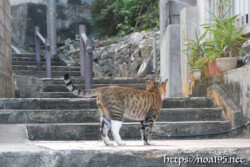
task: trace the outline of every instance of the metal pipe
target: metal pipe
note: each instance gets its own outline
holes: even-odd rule
[[[37,33],[39,33],[39,27],[37,26],[35,26],[35,44],[36,58],[36,62],[37,66],[40,66],[41,62],[40,53],[40,40],[38,38]]]
[[[92,74],[93,64],[92,49],[92,40],[89,40],[89,38],[86,42],[86,62],[85,77],[85,88],[86,90],[91,89],[92,89]]]
[[[45,49],[46,59],[46,74],[47,78],[51,78],[51,50],[50,52],[51,49],[49,39],[46,39],[45,42],[45,47],[46,51]]]
[[[55,4],[55,0],[47,0],[47,31],[48,37],[50,40],[51,48],[50,53],[51,51],[51,55],[52,55],[56,54],[57,50],[56,33],[56,19]]]
[[[155,32],[153,35],[153,69],[152,73],[155,74],[156,73],[157,61],[156,45],[156,35],[160,35],[160,32]]]
[[[80,38],[80,63],[81,77],[84,78],[85,76],[85,70],[86,54],[86,46],[82,37],[82,34],[85,34],[86,30],[86,27],[84,25],[80,25],[79,27],[79,31],[80,35],[79,34]]]

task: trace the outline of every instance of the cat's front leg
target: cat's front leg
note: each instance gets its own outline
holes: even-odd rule
[[[153,125],[154,125],[155,117],[153,110],[150,110],[148,114],[146,116],[144,122],[144,138],[143,136],[144,145],[155,145],[151,140]]]
[[[127,144],[125,143],[121,140],[121,138],[119,132],[122,125],[122,121],[112,120],[111,119],[111,124],[112,134],[114,138],[114,139],[119,146],[123,146]]]

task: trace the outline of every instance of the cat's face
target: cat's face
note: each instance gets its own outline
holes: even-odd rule
[[[146,90],[149,91],[153,92],[156,91],[160,91],[161,94],[164,94],[165,97],[166,91],[166,85],[168,81],[168,79],[164,80],[166,81],[160,82],[154,82],[150,80],[146,80]]]

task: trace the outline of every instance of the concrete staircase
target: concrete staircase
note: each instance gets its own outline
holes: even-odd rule
[[[231,122],[226,118],[222,108],[217,107],[213,99],[208,97],[178,98],[168,98],[163,100],[163,106],[160,114],[155,124],[152,138],[159,144],[156,146],[142,146],[140,139],[140,132],[139,123],[131,120],[125,120],[120,132],[121,136],[128,145],[123,147],[116,146],[112,147],[106,147],[100,139],[99,127],[100,117],[100,112],[98,111],[95,98],[80,98],[67,91],[64,85],[62,77],[65,73],[69,73],[73,78],[73,83],[80,88],[84,88],[84,80],[79,78],[79,67],[68,68],[60,62],[54,62],[52,67],[53,73],[53,79],[45,78],[45,67],[36,68],[34,54],[13,55],[13,69],[17,75],[16,77],[21,96],[27,98],[0,98],[0,167],[19,166],[38,166],[42,167],[57,166],[67,167],[84,166],[167,166],[181,166],[177,163],[164,163],[165,156],[181,158],[208,157],[224,156],[231,157],[243,157],[246,165],[250,165],[249,139],[220,139],[226,137],[225,135],[221,136],[207,136],[190,138],[180,137],[174,137],[183,140],[167,140],[159,135],[185,135],[216,132],[226,130],[231,128]],[[93,87],[116,85],[131,87],[139,89],[145,89],[145,83],[144,79],[105,79],[94,79],[94,83]],[[201,164],[191,161],[192,166],[198,166]],[[221,166],[221,164],[209,164],[209,166]],[[233,163],[227,166],[238,166]],[[185,162],[184,166],[189,165]],[[214,140],[206,140],[212,138]]]
[[[70,94],[64,84],[63,79],[64,74],[68,73],[73,78],[73,82],[78,88],[83,89],[85,88],[85,83],[84,79],[80,78],[80,67],[67,67],[65,63],[61,61],[52,60],[52,79],[46,78],[46,73],[45,60],[43,57],[41,67],[36,67],[35,54],[13,54],[12,61],[12,68],[16,75],[16,81],[20,92],[19,93],[21,98],[78,98],[71,93]],[[93,88],[112,85],[114,86],[116,85],[134,88],[137,89],[145,89],[145,79],[123,79],[97,78],[93,78]]]
[[[21,124],[25,126],[27,130],[29,140],[100,140],[99,129],[100,112],[99,112],[94,98],[87,99],[83,98],[76,98],[72,99],[66,98],[45,98],[43,99],[18,98],[14,99],[0,99],[0,124]],[[168,98],[163,101],[163,107],[154,127],[153,135],[153,139],[161,139],[159,135],[171,134],[171,135],[208,133],[230,129],[230,121],[224,119],[222,109],[215,106],[212,98]],[[140,140],[140,131],[139,124],[140,123],[126,119],[120,133],[123,139],[128,140]]]
[[[13,69],[17,76],[17,84],[20,90],[21,97],[27,97],[16,99],[0,99],[0,124],[21,124],[26,126],[29,140],[100,140],[99,130],[100,114],[97,108],[96,103],[94,98],[79,98],[68,91],[64,84],[62,76],[66,73],[71,74],[73,83],[79,88],[84,89],[84,79],[80,79],[80,71],[79,67],[66,67],[61,61],[52,61],[53,78],[44,78],[45,74],[45,66],[37,67],[35,63],[35,54],[13,54]],[[205,97],[203,98],[170,98],[164,100],[162,110],[156,122],[153,134],[153,139],[160,139],[160,135],[166,135],[194,134],[215,132],[230,129],[231,127],[230,121],[226,120],[222,108],[216,107],[212,98]],[[97,87],[115,85],[123,86],[138,89],[145,89],[145,79],[125,79],[93,78],[93,88]],[[140,140],[139,123],[134,121],[126,120],[121,130],[121,135],[124,140]]]

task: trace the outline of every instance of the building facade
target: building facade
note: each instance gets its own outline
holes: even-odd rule
[[[10,4],[9,0],[1,0],[0,3],[0,97],[14,97],[14,81],[12,75],[12,63],[11,58],[12,60],[11,51],[11,33],[10,8]]]

